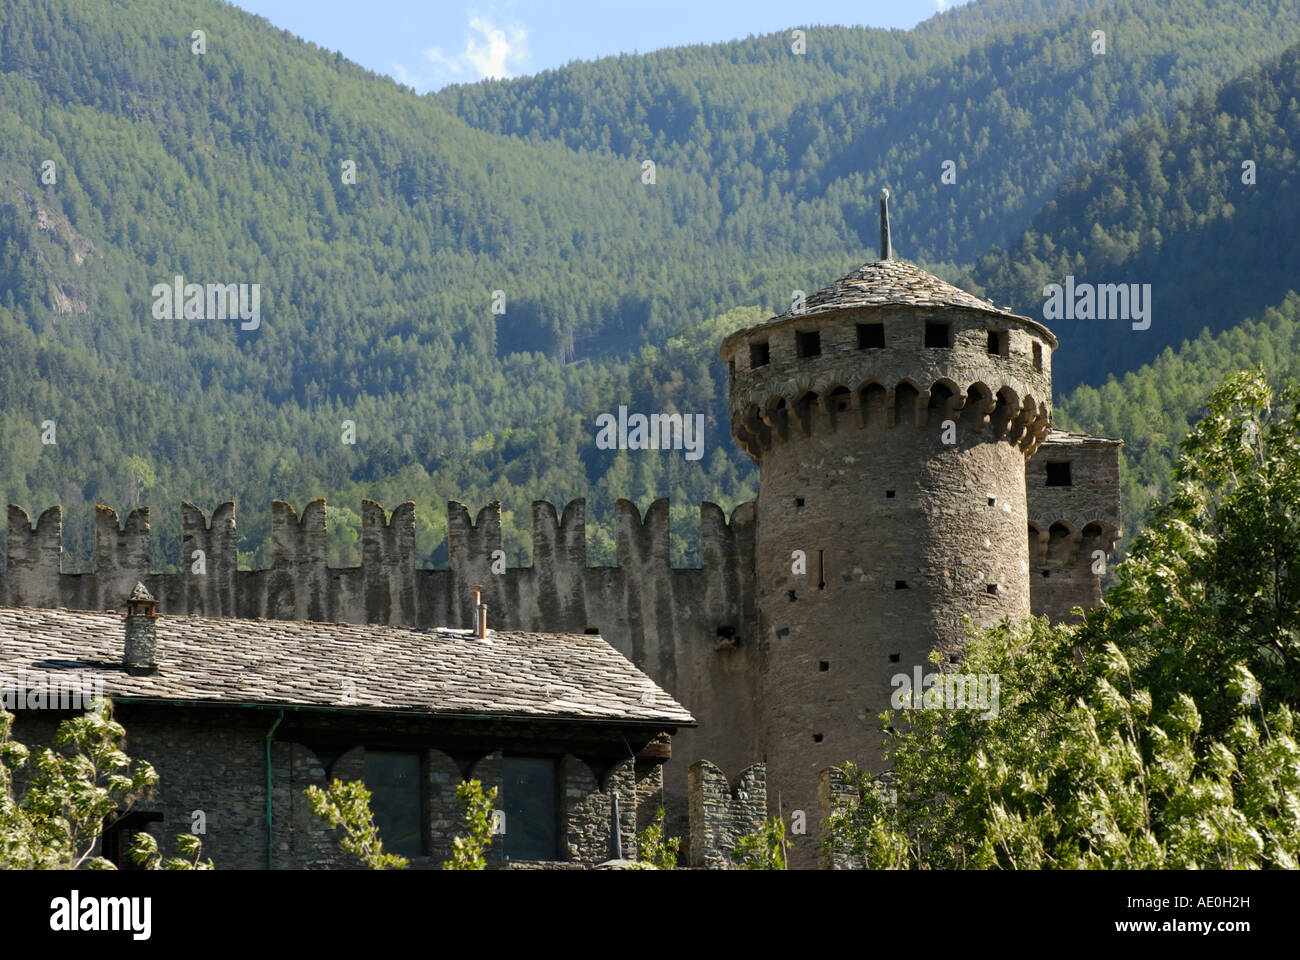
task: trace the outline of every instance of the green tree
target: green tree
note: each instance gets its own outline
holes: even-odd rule
[[[492,839],[492,805],[499,792],[495,786],[485,793],[479,780],[468,780],[457,785],[457,796],[465,808],[465,835],[453,838],[453,850],[451,859],[443,863],[443,870],[483,870],[487,868],[484,854]]]
[[[783,870],[787,868],[788,858],[788,842],[786,838],[784,821],[782,817],[775,817],[768,820],[757,830],[738,839],[732,851],[731,857],[739,869],[766,870]]]
[[[342,782],[336,778],[324,789],[312,785],[304,791],[313,812],[327,821],[332,828],[343,827],[344,835],[340,843],[344,850],[355,857],[365,866],[373,870],[402,869],[410,865],[407,859],[396,854],[384,853],[382,842],[370,808],[370,793],[361,781]]]
[[[202,844],[198,837],[190,834],[184,834],[177,837],[177,846],[180,856],[165,858],[161,856],[155,838],[146,832],[137,832],[128,852],[134,862],[148,870],[213,870],[212,860],[201,861]]]
[[[868,866],[894,868],[1295,868],[1300,862],[1300,750],[1295,742],[1296,666],[1293,578],[1300,496],[1300,388],[1288,387],[1278,403],[1260,374],[1238,374],[1211,395],[1208,413],[1183,443],[1173,499],[1156,509],[1152,528],[1137,540],[1102,605],[1080,625],[1053,625],[1044,618],[1003,624],[974,634],[960,670],[1000,678],[995,715],[927,710],[884,716],[891,773],[885,780],[845,767],[852,790],[827,823],[827,852]]]
[[[676,868],[679,848],[681,840],[679,837],[664,837],[664,825],[665,811],[660,807],[655,817],[644,829],[637,833],[638,866],[645,869],[671,870]]]
[[[102,857],[92,855],[102,833],[105,817],[115,811],[125,812],[159,780],[154,768],[145,761],[132,762],[122,749],[124,728],[112,719],[112,701],[96,699],[86,714],[60,722],[55,735],[55,747],[32,750],[12,738],[13,714],[0,710],[0,869],[116,869],[114,864]],[[14,796],[14,772],[31,764],[30,783],[21,797]]]
[[[1152,526],[1135,543],[1124,574],[1090,622],[1088,638],[1122,639],[1141,683],[1150,687],[1160,709],[1181,692],[1190,693],[1205,716],[1209,732],[1216,736],[1232,726],[1241,709],[1229,681],[1235,665],[1244,665],[1260,682],[1265,704],[1300,705],[1300,386],[1292,382],[1276,398],[1261,372],[1232,375],[1210,398],[1207,413],[1182,444],[1171,499],[1154,509]]]

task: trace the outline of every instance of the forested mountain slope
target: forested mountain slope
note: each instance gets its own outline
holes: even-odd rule
[[[1109,373],[1122,373],[1205,329],[1218,333],[1280,301],[1300,284],[1300,177],[1295,169],[1300,152],[1300,46],[1270,62],[1201,97],[1166,121],[1145,120],[1104,163],[1083,169],[1035,218],[1029,230],[1008,251],[996,250],[978,261],[975,285],[1024,306],[1024,312],[1042,318],[1044,286],[1074,275],[1076,283],[1138,283],[1151,285],[1150,329],[1136,330],[1124,319],[1047,321],[1066,344],[1086,339],[1089,350],[1061,349],[1053,368],[1058,387],[1103,380]]]
[[[1258,320],[1248,320],[1214,337],[1206,330],[1193,340],[1165,350],[1152,363],[1098,387],[1080,386],[1056,405],[1055,422],[1061,428],[1124,438],[1122,474],[1125,540],[1143,527],[1153,498],[1167,499],[1171,493],[1171,470],[1176,461],[1177,445],[1206,411],[1206,398],[1229,375],[1240,370],[1263,368],[1274,387],[1281,387],[1288,378],[1300,379],[1300,295],[1290,291],[1280,303],[1261,312]]]
[[[511,560],[526,559],[529,500],[589,496],[593,563],[611,559],[607,524],[615,498],[673,497],[674,559],[687,561],[700,499],[731,505],[753,495],[753,468],[730,444],[717,342],[732,329],[784,309],[794,288],[813,290],[875,255],[874,195],[883,183],[895,190],[898,253],[954,280],[999,237],[1015,237],[1057,186],[1089,159],[1103,162],[1132,120],[1168,115],[1191,96],[1300,40],[1300,11],[1287,2],[985,0],[906,32],[810,28],[806,55],[791,54],[788,33],[598,62],[424,97],[213,0],[5,0],[0,18],[0,496],[34,511],[65,504],[69,571],[88,563],[92,504],[154,506],[155,563],[174,564],[180,543],[175,503],[238,499],[245,560],[266,563],[267,500],[330,498],[331,562],[355,563],[358,500],[418,501],[421,560],[438,562],[443,500],[503,501]],[[704,414],[707,446],[702,460],[595,450],[594,417],[619,407]],[[153,289],[178,275],[198,284],[259,284],[261,321],[156,318]],[[1029,313],[1037,301],[986,280],[993,298]],[[1090,345],[1063,330],[1063,363]],[[1107,29],[1107,54],[1091,53],[1091,30]],[[939,183],[941,161],[956,161],[956,184]],[[57,423],[57,444],[40,443],[45,421]],[[344,420],[356,423],[356,444],[341,443]],[[654,184],[641,181],[645,159],[657,163]],[[192,49],[195,27],[205,30],[205,52]]]
[[[939,37],[959,43],[971,43],[994,31],[1011,26],[1029,26],[1046,23],[1065,15],[1080,12],[1102,10],[1113,5],[1116,0],[981,0],[950,7],[917,25],[913,32],[920,35]]]
[[[1083,162],[1102,162],[1137,118],[1159,116],[1300,40],[1300,8],[1283,0],[1248,0],[1230,4],[1193,0],[1125,0],[1113,3],[1052,3],[1049,10],[1063,14],[1049,23],[1018,24],[1017,18],[1034,19],[1028,3],[997,4],[1007,22],[995,29],[969,31],[977,39],[969,46],[923,33],[810,26],[804,56],[791,55],[789,35],[601,59],[518,79],[445,88],[436,98],[480,129],[637,159],[648,158],[675,171],[696,172],[718,186],[723,213],[738,226],[752,222],[749,200],[777,195],[792,202],[801,226],[834,223],[865,248],[875,245],[872,199],[881,184],[892,188],[901,254],[931,262],[964,263],[1019,234],[1039,208]],[[1105,32],[1105,53],[1094,53],[1094,31]],[[955,183],[942,182],[943,162],[952,161]]]

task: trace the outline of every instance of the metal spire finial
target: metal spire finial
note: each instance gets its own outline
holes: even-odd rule
[[[880,260],[892,260],[892,248],[889,223],[888,202],[889,192],[887,188],[880,191]]]

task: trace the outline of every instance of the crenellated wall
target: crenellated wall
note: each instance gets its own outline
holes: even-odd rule
[[[616,567],[587,566],[584,500],[570,502],[560,515],[548,501],[533,503],[533,563],[525,568],[506,567],[501,549],[500,503],[492,502],[473,518],[462,503],[448,503],[448,569],[417,568],[414,503],[406,502],[389,513],[372,500],[362,502],[362,565],[338,570],[326,564],[326,502],[318,498],[298,513],[283,500],[271,503],[272,565],[265,570],[238,570],[235,504],[222,503],[209,518],[193,504],[183,503],[180,573],[149,571],[149,510],[138,507],[120,527],[117,512],[102,506],[96,511],[93,573],[63,573],[60,568],[62,528],[60,507],[45,510],[34,527],[26,510],[10,505],[8,519],[8,563],[0,578],[0,604],[98,610],[120,607],[136,581],[144,582],[159,602],[159,613],[467,628],[473,623],[470,585],[481,584],[491,627],[546,632],[597,632],[691,710],[701,726],[677,732],[673,750],[688,762],[706,755],[728,769],[741,769],[759,758],[753,706],[758,684],[754,577],[755,510],[751,502],[736,508],[730,519],[713,503],[701,505],[700,568],[675,569],[669,563],[669,501],[658,500],[642,515],[632,502],[621,499],[615,508]],[[671,832],[684,833],[686,763],[668,764],[664,788]]]

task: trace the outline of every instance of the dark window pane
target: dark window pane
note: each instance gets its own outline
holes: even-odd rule
[[[950,324],[927,322],[925,329],[925,347],[930,348],[951,348],[950,329]]]
[[[116,864],[119,870],[133,870],[142,869],[127,853],[138,832],[151,832],[157,837],[157,831],[148,830],[149,823],[163,823],[163,814],[158,812],[132,811],[121,815],[112,814],[106,820],[106,825],[102,835],[101,849],[103,857]]]
[[[371,793],[371,809],[385,851],[410,857],[423,855],[421,796],[421,763],[419,753],[376,751],[367,750],[365,754],[363,779],[366,787]]]
[[[1072,482],[1070,461],[1062,462],[1047,462],[1046,467],[1046,486],[1071,486]]]
[[[884,332],[884,323],[874,323],[870,324],[857,324],[858,343],[859,349],[879,349],[885,347]]]
[[[502,800],[506,818],[504,852],[507,860],[557,860],[558,832],[558,817],[555,761],[543,758],[505,757],[503,761],[503,778]]]

